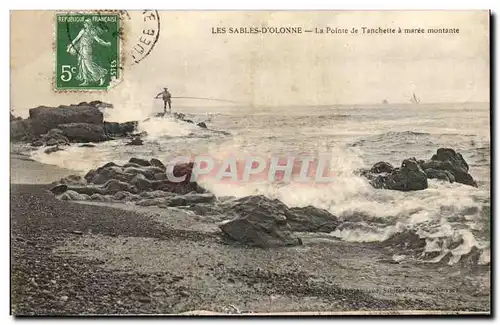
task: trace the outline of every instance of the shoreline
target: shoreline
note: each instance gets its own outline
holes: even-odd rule
[[[28,155],[18,150],[12,150],[11,147],[10,156],[10,184],[49,184],[66,176],[77,173],[75,171],[54,165],[45,164],[34,160]]]

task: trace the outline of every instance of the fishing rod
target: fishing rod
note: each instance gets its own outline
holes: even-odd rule
[[[199,97],[193,97],[183,96],[179,97],[173,96],[170,98],[178,98],[191,99],[208,100],[223,102],[240,103],[242,102],[240,102],[229,100],[219,99],[215,98]]]
[[[182,96],[181,96],[173,96],[170,98],[175,98],[190,99],[205,100],[209,100],[222,102],[239,103],[243,103],[241,102],[240,102],[229,100],[215,98],[201,97]],[[162,98],[158,98],[156,99],[160,99]]]

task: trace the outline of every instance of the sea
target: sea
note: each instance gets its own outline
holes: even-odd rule
[[[274,182],[264,179],[258,181],[229,183],[208,178],[201,181],[202,185],[220,197],[225,196],[241,197],[251,195],[260,195],[281,200],[290,207],[314,206],[328,210],[342,221],[342,226],[328,235],[341,241],[382,243],[398,234],[413,234],[426,241],[424,254],[427,262],[439,262],[447,255],[447,264],[454,264],[474,249],[479,254],[477,264],[490,264],[490,181],[491,160],[490,133],[490,103],[391,104],[269,107],[227,106],[173,107],[195,123],[206,122],[208,130],[170,117],[151,117],[163,109],[157,105],[121,105],[114,103],[114,108],[104,109],[105,120],[121,122],[139,120],[138,132],[147,132],[142,146],[125,146],[129,139],[120,139],[96,144],[93,148],[81,147],[77,144],[56,153],[44,154],[44,147],[31,152],[31,156],[34,160],[71,169],[83,175],[90,170],[111,161],[124,164],[131,157],[156,158],[165,162],[175,156],[209,155],[218,159],[234,156],[257,155],[312,155],[329,154],[330,168],[336,175],[327,185],[301,182]],[[470,173],[478,183],[477,188],[457,183],[452,184],[430,179],[426,190],[405,192],[373,188],[357,171],[383,160],[399,167],[405,158],[429,159],[441,147],[452,148],[463,155],[470,167]]]

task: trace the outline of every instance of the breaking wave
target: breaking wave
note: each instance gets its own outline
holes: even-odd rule
[[[333,139],[340,134],[349,136],[348,141],[330,143],[328,152],[332,158],[330,168],[336,175],[333,181],[327,184],[297,183],[280,184],[265,181],[231,184],[208,180],[202,182],[203,186],[218,196],[234,196],[263,195],[281,200],[290,207],[298,207],[310,205],[328,210],[342,221],[341,226],[329,235],[341,240],[353,242],[370,242],[377,245],[389,245],[402,250],[405,256],[424,262],[454,264],[467,259],[484,265],[489,263],[490,192],[487,185],[476,188],[456,183],[450,184],[430,179],[428,189],[422,191],[406,192],[373,189],[366,180],[354,172],[381,160],[399,164],[402,159],[414,156],[428,160],[439,146],[454,147],[463,153],[479,183],[489,179],[488,171],[490,150],[488,138],[458,135],[436,128],[436,132],[413,131],[411,127],[401,126],[405,131],[394,131],[377,134],[369,133],[363,135],[364,128],[328,127],[324,129],[315,125],[324,122],[300,117],[301,122],[307,125],[297,133],[297,121],[270,121],[266,116],[259,120],[255,116],[241,123],[241,117],[236,118],[233,126],[241,136],[228,138],[221,143],[211,138],[193,138],[189,135],[205,132],[192,124],[180,122],[169,118],[150,118],[151,113],[141,108],[129,107],[126,114],[113,115],[110,109],[106,119],[119,121],[140,120],[138,131],[148,133],[145,145],[131,148],[124,146],[126,139],[96,144],[96,148],[82,148],[75,145],[47,156],[41,147],[32,153],[32,158],[38,161],[84,172],[111,161],[124,162],[132,156],[163,159],[168,151],[180,154],[180,148],[188,152],[208,154],[213,158],[223,159],[236,153],[242,155],[260,153],[264,154],[301,148],[313,148],[317,150],[318,143]],[[216,124],[218,118],[224,118],[225,124],[231,123],[230,117],[210,114]],[[266,123],[267,129],[260,125],[256,126],[250,123]],[[311,128],[310,134],[304,133],[307,128]]]
[[[329,184],[298,183],[280,184],[261,182],[245,184],[234,184],[208,183],[202,184],[219,196],[236,196],[261,195],[280,200],[291,207],[301,207],[309,205],[325,209],[337,216],[342,222],[338,229],[331,233],[333,237],[352,242],[372,242],[377,243],[394,242],[403,246],[411,244],[412,237],[396,236],[410,232],[423,241],[418,254],[426,253],[431,249],[439,249],[440,255],[431,256],[423,254],[422,259],[431,262],[439,262],[449,253],[454,257],[448,260],[449,265],[458,262],[460,254],[465,256],[475,249],[480,250],[480,263],[487,263],[486,252],[489,248],[489,239],[483,235],[490,231],[484,227],[489,223],[489,194],[487,190],[456,183],[451,184],[429,179],[429,188],[423,191],[405,192],[386,190],[377,190],[370,186],[366,180],[355,173],[356,169],[367,166],[353,148],[337,148],[332,153],[331,169],[336,171],[336,178]],[[451,243],[461,242],[459,246],[454,247]]]

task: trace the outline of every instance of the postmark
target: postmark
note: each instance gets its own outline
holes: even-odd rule
[[[122,37],[129,36],[126,41],[127,43],[127,55],[126,60],[130,59],[130,64],[134,65],[139,63],[147,57],[153,50],[159,39],[161,30],[160,15],[157,10],[144,10],[140,11],[120,11],[123,23],[124,22],[141,19],[141,23],[137,24],[136,30],[129,30],[126,23],[122,24],[125,26],[121,30]]]
[[[105,13],[101,12],[87,12],[83,13],[56,13],[55,47],[56,55],[54,77],[54,85],[56,90],[107,90],[121,78],[121,43],[120,14],[116,12]]]

